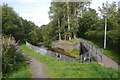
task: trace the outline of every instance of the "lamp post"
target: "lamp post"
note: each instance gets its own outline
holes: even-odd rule
[[[104,49],[106,49],[107,43],[107,19],[113,14],[106,12],[106,15],[104,16],[105,20],[104,33]],[[108,10],[107,9],[107,11],[108,11]]]
[[[107,43],[107,19],[113,14],[106,12],[104,16],[105,21],[104,28],[104,49],[106,49]],[[108,9],[107,10],[108,12]]]
[[[106,36],[107,24],[107,17],[105,17],[105,26],[104,37],[104,50],[106,47]]]

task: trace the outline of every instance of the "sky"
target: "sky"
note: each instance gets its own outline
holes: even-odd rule
[[[51,0],[0,0],[0,4],[6,3],[10,6],[13,7],[16,12],[17,13],[18,13],[20,17],[23,17],[23,19],[28,19],[26,20],[31,21],[35,23],[36,25],[41,26],[49,23],[50,22],[48,13],[50,5]],[[100,6],[101,8],[103,2],[104,3],[107,1],[110,3],[113,1],[117,2],[117,4],[120,0],[96,0],[92,0],[92,3],[90,7],[97,10],[98,12],[98,6]]]

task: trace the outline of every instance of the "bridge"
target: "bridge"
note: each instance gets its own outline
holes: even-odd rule
[[[98,49],[91,44],[87,41],[84,39],[80,38],[81,42],[80,43],[80,61],[83,62],[89,62],[96,61],[100,63],[102,63],[103,54],[101,50]]]
[[[113,68],[117,70],[119,70],[120,65],[116,62],[107,56],[106,55],[105,56],[103,52],[94,46],[84,39],[80,38],[81,42],[80,43],[80,50],[81,52],[80,57],[80,61],[83,62],[90,62],[95,61],[99,63],[100,64],[104,65],[104,66]]]
[[[111,67],[117,70],[118,70],[118,66],[120,66],[119,64],[110,58],[103,54],[103,52],[94,46],[84,39],[80,38],[81,41],[73,46],[73,48],[80,49],[80,57],[76,58],[72,58],[68,56],[55,52],[45,49],[46,50],[48,51],[44,51],[45,53],[43,54],[48,55],[49,55],[53,57],[58,59],[59,60],[68,61],[66,62],[76,61],[81,63],[88,62],[94,62],[92,61],[98,62],[98,63],[103,65],[107,67]],[[26,42],[26,46],[27,46],[37,52],[40,52],[41,54],[41,48],[33,45],[29,43]],[[42,47],[42,51],[43,53],[43,49]]]

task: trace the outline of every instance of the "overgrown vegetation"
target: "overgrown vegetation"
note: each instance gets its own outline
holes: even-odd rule
[[[35,52],[31,49],[27,47],[25,46],[27,45],[21,45],[20,47],[22,51],[28,55],[29,55],[44,63],[46,65],[46,69],[47,69],[51,78],[118,78],[118,72],[115,70],[111,68],[107,68],[98,64],[99,63],[85,63],[71,62],[67,63],[69,62],[59,61],[49,56],[42,55],[36,52]]]
[[[1,6],[0,7],[2,7],[2,12],[1,11],[0,13],[2,13],[2,30],[2,34],[6,36],[10,36],[10,35],[14,37],[15,39],[21,43],[26,42],[24,41],[29,41],[30,43],[35,44],[41,41],[42,41],[41,38],[41,30],[37,27],[39,26],[36,26],[33,22],[29,21],[28,21],[25,19],[24,19],[17,14],[12,7],[11,8],[8,4],[4,4]]]
[[[80,56],[80,51],[77,49],[73,49],[75,48],[71,49],[64,49],[66,54],[70,55],[77,58],[78,57]],[[70,44],[72,43],[73,45],[78,43],[79,44],[80,43],[80,39],[76,39],[78,38],[67,41],[69,40],[62,40],[62,41],[67,43]],[[60,42],[61,42],[61,41],[60,40]],[[66,44],[66,46],[67,46],[67,45]]]
[[[29,72],[27,68],[28,68],[28,66],[26,62],[25,63],[26,59],[22,56],[21,52],[22,53],[19,49],[16,42],[15,41],[13,37],[11,38],[12,37],[8,38],[3,38],[2,54],[2,78],[7,80],[7,79],[11,77],[14,78],[20,78],[18,77],[23,75],[22,72],[25,71],[23,72],[28,74],[26,75],[23,76],[25,77],[29,77],[30,78],[31,77],[31,73]],[[19,75],[18,73],[19,71]]]
[[[80,55],[80,51],[76,49],[72,49],[71,51],[71,49],[67,49],[66,51],[65,49],[65,53],[74,57],[79,57]]]

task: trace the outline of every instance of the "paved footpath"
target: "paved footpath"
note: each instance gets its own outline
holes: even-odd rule
[[[32,78],[49,78],[49,77],[45,69],[45,65],[34,58],[31,57],[31,61],[32,61],[30,64],[30,68],[32,72]]]
[[[102,64],[107,67],[111,67],[117,70],[120,70],[120,65],[116,62],[110,58],[103,54],[102,56],[103,56]]]

